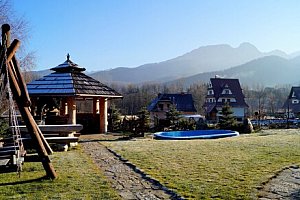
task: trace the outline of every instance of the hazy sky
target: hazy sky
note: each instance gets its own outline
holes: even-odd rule
[[[36,52],[37,60],[37,70],[46,69],[53,67],[65,61],[67,52],[71,54],[71,59],[89,71],[113,68],[122,66],[127,67],[133,67],[152,62],[159,62],[179,56],[201,46],[216,44],[228,44],[236,48],[241,42],[249,42],[255,45],[260,51],[267,51],[279,49],[289,53],[300,50],[300,0],[294,0],[157,0],[12,0],[12,6],[19,16],[24,16],[31,26],[31,37],[27,44],[28,50]]]

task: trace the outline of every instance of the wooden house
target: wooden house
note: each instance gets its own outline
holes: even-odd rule
[[[289,115],[289,118],[295,117],[295,116],[299,117],[300,115],[300,87],[294,87],[294,85],[291,89],[286,101],[285,102],[283,106],[283,110],[284,108]]]
[[[248,107],[245,101],[245,97],[244,95],[238,79],[234,79],[224,78],[215,77],[210,79],[210,83],[208,84],[206,97],[205,102],[203,108],[205,109],[206,119],[208,120],[217,121],[223,106],[227,101],[232,108],[233,114],[237,119],[238,121],[242,121],[245,117],[246,111]]]
[[[191,94],[184,93],[174,94],[168,94],[164,93],[166,94],[158,94],[158,95],[150,104],[147,108],[150,113],[150,117],[152,121],[154,118],[159,119],[165,119],[166,117],[166,112],[168,112],[171,106],[175,106],[178,111],[183,115],[193,115],[197,113],[197,111],[194,105],[194,103],[193,98]]]

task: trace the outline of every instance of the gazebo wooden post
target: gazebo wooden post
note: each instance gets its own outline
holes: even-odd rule
[[[76,104],[75,97],[69,97],[67,98],[68,112],[69,115],[68,124],[76,124]]]
[[[103,97],[101,97],[100,100],[100,133],[107,133],[107,122],[108,124],[107,119],[107,98]]]
[[[93,117],[95,117],[98,112],[99,114],[99,98],[95,97],[93,97]]]
[[[66,115],[66,99],[65,98],[61,98],[60,109],[60,116],[62,116]]]

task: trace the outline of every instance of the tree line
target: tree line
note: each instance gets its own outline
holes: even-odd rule
[[[207,83],[198,82],[186,87],[179,83],[173,84],[168,85],[155,83],[149,84],[135,85],[131,84],[127,85],[114,84],[110,84],[110,88],[111,87],[123,95],[124,98],[119,100],[113,100],[113,104],[119,109],[122,114],[127,115],[134,115],[138,113],[143,107],[147,107],[151,102],[152,100],[156,98],[159,93],[179,93],[184,92],[192,94],[197,112],[202,115],[205,115],[205,112],[202,106],[203,106],[207,92]],[[291,87],[290,85],[280,85],[273,87],[266,87],[260,84],[252,86],[242,86],[243,92],[245,96],[246,103],[249,105],[248,112],[248,116],[251,117],[258,113],[262,116],[277,116],[278,114],[283,112],[282,107],[287,98],[290,91]]]

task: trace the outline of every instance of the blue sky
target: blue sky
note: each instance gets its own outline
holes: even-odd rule
[[[48,69],[65,61],[67,52],[71,54],[71,59],[89,71],[102,70],[119,67],[136,67],[145,63],[159,62],[179,56],[201,46],[217,44],[228,44],[236,48],[241,42],[250,42],[262,51],[269,51],[277,49],[290,53],[300,50],[300,1],[295,0],[170,0],[42,0],[12,0],[12,5],[18,16],[23,16],[29,23],[31,30],[29,40],[26,44],[27,50],[36,52],[37,64],[36,70]]]

